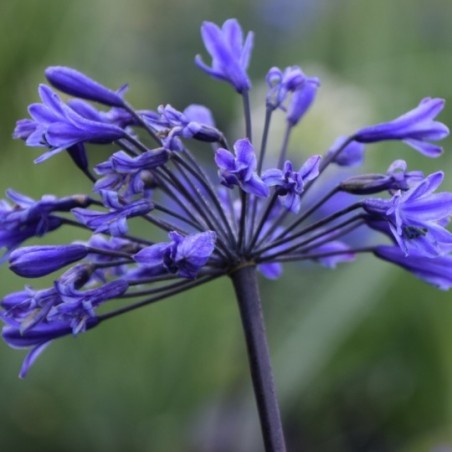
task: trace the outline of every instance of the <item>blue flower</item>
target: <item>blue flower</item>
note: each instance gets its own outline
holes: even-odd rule
[[[268,196],[268,188],[256,172],[256,158],[254,148],[248,139],[239,139],[234,145],[236,156],[229,151],[223,148],[217,150],[215,156],[215,161],[219,169],[219,174],[221,178],[221,183],[229,188],[237,185],[246,192],[260,197],[264,197]]]
[[[303,192],[306,183],[315,179],[319,174],[319,165],[321,158],[320,156],[312,156],[304,163],[298,172],[293,170],[293,166],[290,161],[286,161],[282,170],[276,168],[267,170],[263,175],[262,179],[267,186],[272,187],[276,187],[276,191],[283,206],[287,209],[296,214],[300,209],[300,197]]]
[[[246,72],[249,62],[253,45],[253,34],[249,32],[244,43],[242,30],[237,20],[233,19],[226,20],[221,29],[216,24],[209,22],[204,22],[201,29],[202,36],[204,44],[212,59],[212,67],[207,66],[199,55],[195,59],[196,64],[203,70],[210,75],[214,77],[231,83],[239,93],[249,90],[251,87],[251,83]]]
[[[62,101],[58,95],[45,85],[41,85],[39,90],[42,104],[32,104],[28,109],[34,123],[34,131],[28,135],[26,142],[28,146],[48,147],[51,149],[34,160],[39,163],[64,150],[82,142],[109,143],[124,137],[127,133],[122,129],[114,125],[87,119],[80,115]],[[16,128],[15,136],[20,137],[25,136],[23,119]],[[32,128],[31,123],[27,121],[27,131]]]
[[[189,139],[193,138],[200,141],[209,142],[219,142],[223,137],[220,131],[214,127],[214,122],[213,117],[209,109],[201,105],[192,104],[182,112],[178,111],[170,105],[162,106],[158,107],[158,112],[153,114],[147,113],[146,118],[147,123],[157,130],[162,139],[162,144],[166,149],[179,152],[183,150],[183,145],[180,138]]]
[[[170,232],[169,237],[171,242],[159,243],[143,249],[133,256],[134,260],[148,268],[152,269],[152,275],[159,274],[166,272],[176,273],[180,276],[186,278],[195,278],[199,271],[207,262],[215,248],[216,234],[212,231],[192,235],[185,237],[176,232]]]
[[[428,142],[444,139],[449,133],[449,129],[445,125],[440,122],[434,121],[435,117],[441,112],[444,106],[444,100],[436,98],[424,98],[416,108],[389,122],[363,128],[354,134],[354,139],[359,142],[364,143],[369,143],[387,140],[401,140],[423,154],[429,157],[438,157],[442,152],[442,148]]]
[[[86,330],[89,320],[97,318],[96,312],[96,308],[106,301],[116,298],[123,294],[128,289],[128,284],[125,280],[119,279],[92,289],[82,291],[74,289],[72,285],[63,284],[62,281],[56,281],[55,286],[56,290],[61,298],[61,303],[54,305],[49,312],[47,317],[50,322],[68,322],[74,335]]]
[[[63,223],[63,219],[52,214],[59,212],[66,212],[75,207],[82,206],[88,206],[90,202],[89,198],[84,195],[75,195],[62,198],[58,198],[52,195],[45,195],[38,202],[16,191],[10,189],[6,191],[9,198],[15,204],[11,205],[7,200],[0,200],[0,247],[6,248],[7,252],[2,260],[8,257],[10,251],[29,238],[34,237],[39,237],[60,227]]]
[[[25,334],[21,332],[20,324],[7,318],[1,317],[6,325],[3,327],[2,336],[5,342],[10,346],[14,348],[32,348],[24,360],[19,375],[20,378],[25,378],[30,368],[39,356],[53,340],[70,334],[74,331],[68,322],[60,322],[54,321],[42,323],[29,330]],[[97,319],[89,319],[85,325],[85,330],[91,329],[99,323]]]
[[[148,187],[146,183],[149,175],[152,179],[152,170],[163,165],[168,161],[169,157],[168,151],[164,149],[146,151],[135,158],[123,151],[116,152],[105,162],[98,164],[95,168],[96,173],[102,177],[95,182],[94,189],[99,192],[106,191],[120,191],[124,197],[128,197],[145,192]]]
[[[1,305],[6,311],[2,314],[5,318],[10,319],[20,325],[20,331],[23,335],[29,330],[33,328],[44,320],[52,307],[62,301],[54,288],[39,290],[35,290],[27,285],[23,291],[15,292],[8,295],[1,301]]]
[[[443,172],[437,172],[428,176],[421,182],[404,192],[397,191],[390,200],[374,198],[367,199],[363,202],[363,206],[367,212],[379,219],[385,220],[393,236],[405,254],[410,254],[414,251],[425,256],[435,256],[444,254],[452,251],[452,234],[443,227],[445,222],[452,214],[452,193],[433,193],[441,183],[444,177]]]

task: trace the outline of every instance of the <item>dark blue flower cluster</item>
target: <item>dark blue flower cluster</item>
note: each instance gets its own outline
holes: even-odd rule
[[[23,290],[2,297],[3,338],[11,347],[31,348],[20,373],[23,377],[40,352],[55,338],[85,331],[110,318],[234,272],[245,266],[256,266],[266,277],[275,278],[281,274],[283,261],[315,261],[329,268],[354,259],[357,253],[369,253],[397,265],[443,290],[452,287],[452,234],[445,228],[452,213],[452,193],[436,192],[445,176],[440,171],[424,177],[420,171],[408,171],[405,161],[396,160],[386,172],[348,176],[321,194],[325,171],[331,166],[357,166],[364,160],[364,144],[399,139],[428,157],[437,157],[443,150],[432,142],[448,136],[447,126],[434,120],[445,104],[441,99],[425,98],[416,108],[392,121],[364,128],[339,139],[322,155],[313,155],[302,164],[287,159],[291,131],[312,106],[320,83],[316,77],[307,77],[299,67],[271,68],[266,77],[268,87],[263,136],[258,145],[253,141],[249,97],[251,83],[247,73],[254,37],[250,32],[245,39],[237,21],[231,18],[221,27],[207,22],[202,25],[202,38],[213,63],[208,67],[198,55],[195,63],[208,74],[231,84],[243,99],[246,132],[230,145],[224,133],[216,128],[212,112],[202,105],[191,105],[181,112],[168,105],[151,110],[135,110],[125,99],[126,86],[113,91],[75,70],[65,67],[49,67],[45,74],[51,86],[72,97],[66,103],[49,85],[39,86],[41,102],[29,106],[30,118],[18,121],[14,136],[25,141],[27,145],[46,149],[36,163],[66,151],[93,186],[92,193],[57,198],[48,194],[37,201],[8,189],[8,200],[0,200],[0,244],[5,250],[3,260],[9,260],[10,270],[26,278],[36,278],[68,268],[55,276],[53,287],[37,291],[28,285]],[[93,233],[89,241],[58,245],[20,246],[29,238],[42,236],[64,226],[82,228]],[[265,158],[271,115],[285,113],[287,127],[276,167],[269,167]],[[119,149],[103,162],[90,168],[88,152],[92,146],[112,143]],[[379,231],[382,245],[358,246],[350,237],[359,227]],[[195,140],[211,152],[218,174],[204,170],[191,146]],[[130,235],[129,224],[133,222],[138,225],[147,225],[150,234]],[[122,300],[123,305],[108,309],[113,298]],[[92,102],[108,108],[99,111]]]

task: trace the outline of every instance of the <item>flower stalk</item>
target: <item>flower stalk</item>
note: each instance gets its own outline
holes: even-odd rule
[[[233,283],[239,306],[242,324],[246,340],[249,363],[254,390],[265,446],[267,452],[284,452],[286,449],[279,406],[274,383],[267,341],[263,314],[257,280],[256,267],[252,265],[244,265],[233,271],[230,275]]]

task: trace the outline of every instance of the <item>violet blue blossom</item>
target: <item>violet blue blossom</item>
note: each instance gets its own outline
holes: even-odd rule
[[[262,179],[267,186],[272,187],[276,187],[276,191],[283,206],[295,214],[299,212],[301,203],[300,198],[303,192],[305,183],[314,180],[319,174],[319,167],[321,156],[312,156],[303,164],[298,172],[293,170],[293,166],[290,161],[286,161],[282,170],[276,168],[267,170],[263,175]]]
[[[42,104],[32,104],[28,109],[34,123],[34,131],[25,139],[28,146],[49,147],[50,149],[34,161],[39,163],[64,150],[82,142],[109,143],[124,137],[126,134],[124,130],[114,125],[87,119],[81,116],[62,101],[60,97],[45,85],[41,85],[39,90]],[[24,124],[22,120],[16,128],[15,136],[24,136]],[[31,130],[31,123],[27,121],[27,128]]]
[[[184,278],[195,278],[200,269],[205,265],[212,253],[215,247],[216,234],[212,231],[210,231],[185,237],[176,232],[169,233],[170,242],[158,243],[143,249],[133,256],[133,259],[140,264],[155,269],[155,273],[162,273],[166,272],[175,273]]]
[[[353,138],[357,141],[363,143],[370,143],[389,140],[401,140],[421,153],[429,157],[438,157],[442,152],[442,148],[432,144],[428,141],[436,141],[445,138],[449,133],[449,129],[442,123],[434,120],[438,114],[443,110],[445,100],[437,98],[424,98],[416,108],[397,118],[389,122],[363,128],[354,134]]]
[[[452,214],[452,193],[433,193],[441,183],[445,173],[437,172],[428,176],[419,183],[405,192],[397,191],[390,200],[374,198],[364,200],[363,205],[364,209],[374,217],[387,221],[389,228],[400,247],[405,254],[410,254],[413,250],[429,257],[446,254],[452,250],[452,234],[444,227],[444,223]]]
[[[260,300],[257,270],[268,279],[278,279],[286,262],[306,262],[332,268],[358,259],[364,252],[401,267],[426,282],[448,290],[452,285],[452,234],[446,228],[452,212],[452,192],[436,192],[445,175],[439,170],[426,177],[418,170],[408,170],[405,161],[397,160],[386,170],[362,173],[358,167],[364,158],[363,144],[389,140],[402,140],[428,157],[437,157],[442,148],[429,142],[447,137],[449,128],[435,119],[444,106],[444,100],[425,98],[417,108],[389,122],[363,128],[347,137],[341,137],[322,157],[313,151],[303,164],[287,156],[290,133],[314,102],[320,80],[305,76],[298,66],[290,66],[283,71],[274,67],[267,73],[268,92],[261,101],[267,107],[262,137],[254,142],[252,115],[248,95],[252,85],[247,72],[253,41],[251,32],[244,41],[239,23],[231,18],[220,27],[207,21],[202,26],[203,41],[213,61],[210,68],[198,56],[195,63],[208,74],[231,84],[243,101],[245,134],[227,134],[217,128],[209,108],[194,104],[180,112],[169,105],[137,110],[125,100],[125,89],[114,91],[72,68],[52,67],[45,72],[52,86],[75,97],[66,103],[47,85],[38,87],[42,102],[28,107],[31,118],[18,121],[13,137],[24,140],[28,146],[48,149],[35,161],[40,162],[66,149],[86,179],[80,189],[90,193],[56,197],[48,194],[36,201],[10,189],[7,193],[9,200],[0,200],[0,246],[6,250],[2,260],[9,258],[11,270],[26,278],[36,278],[56,271],[51,288],[36,290],[27,285],[25,289],[4,295],[0,302],[3,340],[12,347],[30,348],[19,375],[24,376],[47,345],[59,337],[82,334],[104,322],[224,276],[231,279],[238,302],[249,354],[264,437],[268,450],[285,450],[279,410],[274,388]],[[276,167],[265,153],[273,114],[279,109],[286,111],[286,133],[281,139]],[[39,244],[20,246],[28,239],[38,240],[62,227],[83,230],[84,241],[58,245]],[[104,143],[116,148],[91,168],[88,155]],[[338,164],[334,181],[327,170],[331,164]],[[361,238],[371,233],[375,235],[371,247]],[[108,111],[99,110],[88,100],[111,107]]]
[[[221,29],[215,24],[211,22],[204,22],[201,29],[202,38],[207,50],[212,58],[212,67],[207,66],[199,55],[196,57],[195,62],[200,68],[213,77],[226,81],[233,85],[236,90],[240,93],[251,89],[251,83],[247,74],[247,69],[249,62],[253,45],[253,33],[248,33],[243,43],[243,32],[237,20],[233,19],[226,20]]]
[[[228,150],[221,148],[216,151],[215,157],[215,161],[219,169],[219,174],[221,178],[221,183],[229,188],[237,185],[243,190],[248,193],[253,194],[259,197],[266,197],[268,194],[268,188],[256,172],[256,158],[254,148],[249,139],[240,139],[234,144],[235,156]]]

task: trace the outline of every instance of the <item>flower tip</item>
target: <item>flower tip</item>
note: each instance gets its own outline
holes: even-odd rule
[[[60,72],[62,71],[73,70],[73,69],[63,66],[50,66],[45,69],[44,73],[47,79],[50,81],[49,79],[54,77],[55,74]]]

